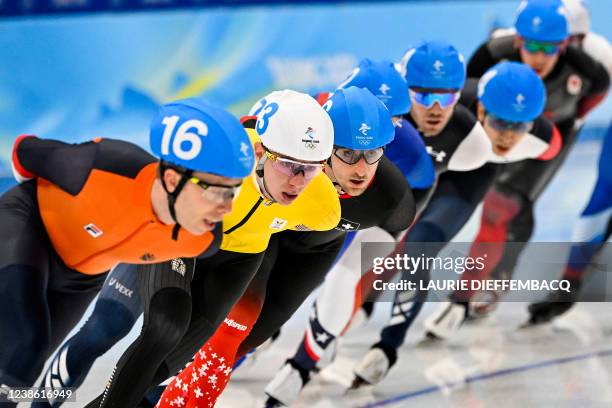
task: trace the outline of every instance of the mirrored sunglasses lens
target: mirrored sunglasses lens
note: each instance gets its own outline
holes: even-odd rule
[[[559,46],[557,44],[543,43],[536,42],[530,41],[526,41],[524,47],[529,53],[535,53],[542,52],[548,55],[552,55],[556,54],[559,50]]]
[[[414,92],[414,98],[415,102],[427,108],[431,108],[436,101],[435,94],[429,93],[416,92],[415,94]]]
[[[457,94],[455,93],[446,93],[444,94],[435,94],[439,96],[438,97],[437,101],[439,102],[442,108],[444,108],[448,107],[452,105],[456,102],[457,98]]]
[[[539,45],[535,44],[531,42],[525,42],[524,46],[523,47],[527,52],[532,53],[537,53],[539,50]]]
[[[545,54],[549,55],[553,55],[558,53],[560,48],[558,46],[554,45],[549,45],[544,48],[544,50]]]
[[[447,108],[456,102],[457,97],[457,93],[434,93],[416,92],[412,92],[415,102],[427,108],[431,108],[436,102],[443,108]]]

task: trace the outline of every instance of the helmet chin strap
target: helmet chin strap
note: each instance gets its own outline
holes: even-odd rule
[[[346,193],[340,184],[335,180],[337,180],[332,164],[331,158],[332,157],[328,158],[326,163],[331,171],[333,175],[334,180],[331,180],[339,195],[340,194],[346,194]]]
[[[174,191],[170,192],[166,184],[163,176],[165,171],[168,167],[161,161],[159,168],[161,182],[164,189],[167,195],[168,207],[171,216],[175,223],[172,232],[172,239],[176,241],[178,238],[179,231],[181,227],[176,217],[176,211],[175,206],[178,196],[193,173],[193,170],[186,170],[183,172],[181,172],[181,178],[175,188]]]
[[[264,195],[273,202],[277,202],[269,191],[266,184],[264,174],[264,166],[267,159],[267,155],[263,155],[261,159],[258,162],[255,171],[255,173],[258,178],[258,183]]]

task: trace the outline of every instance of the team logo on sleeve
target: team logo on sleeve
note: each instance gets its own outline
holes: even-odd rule
[[[348,220],[342,217],[336,229],[338,230],[345,231],[354,231],[359,229],[360,225],[359,223],[356,223]]]
[[[279,218],[275,218],[270,225],[270,229],[280,230],[284,229],[287,224],[287,220],[286,220]]]
[[[84,228],[93,238],[97,238],[103,234],[103,231],[97,227],[97,226],[92,223],[85,225]]]
[[[434,157],[437,162],[443,162],[445,158],[447,155],[445,151],[440,151],[438,152],[434,150],[431,146],[426,146],[426,150],[429,155],[433,157]]]
[[[183,260],[179,258],[176,258],[171,260],[171,269],[176,272],[183,276],[185,276],[186,270],[186,265]]]

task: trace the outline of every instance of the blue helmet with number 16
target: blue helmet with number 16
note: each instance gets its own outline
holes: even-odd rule
[[[193,171],[210,173],[228,178],[243,178],[249,175],[254,166],[254,158],[253,149],[245,130],[237,118],[220,108],[204,101],[194,98],[175,101],[161,106],[157,114],[152,120],[150,128],[150,144],[152,152],[164,162]]]

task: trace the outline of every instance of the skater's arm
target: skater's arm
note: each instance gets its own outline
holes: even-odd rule
[[[100,139],[78,144],[70,144],[55,140],[42,139],[31,135],[22,135],[17,138],[14,144],[12,156],[12,163],[16,179],[21,182],[36,177],[44,178],[70,194],[76,195],[82,190],[91,173],[95,169],[131,178],[135,178],[145,165],[155,162],[156,159],[134,144],[122,141],[109,139]]]

